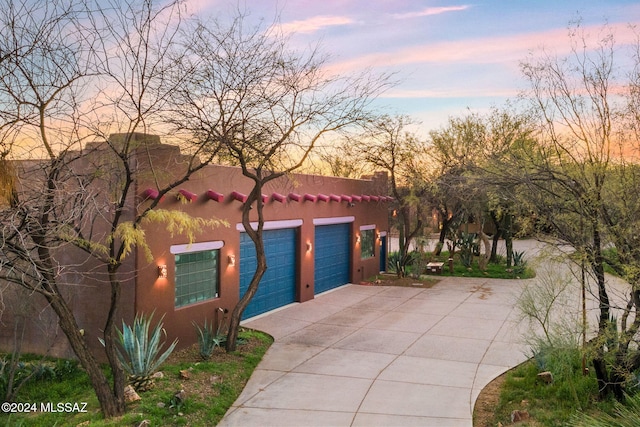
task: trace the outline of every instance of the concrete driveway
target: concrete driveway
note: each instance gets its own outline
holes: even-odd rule
[[[522,341],[515,302],[527,281],[511,280],[445,278],[431,289],[348,285],[319,296],[308,302],[293,305],[248,322],[245,326],[265,331],[276,338],[240,396],[219,425],[234,426],[471,426],[474,402],[484,386],[501,373],[527,359],[527,348]]]

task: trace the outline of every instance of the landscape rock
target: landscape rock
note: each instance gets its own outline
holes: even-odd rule
[[[125,402],[129,403],[141,400],[141,398],[135,390],[131,385],[127,385],[124,390],[124,394]]]
[[[513,423],[521,421],[528,420],[530,417],[528,411],[524,410],[513,410],[511,414],[511,422]]]
[[[549,384],[553,383],[553,374],[549,371],[544,371],[546,372],[541,372],[537,374],[538,379],[547,384]]]

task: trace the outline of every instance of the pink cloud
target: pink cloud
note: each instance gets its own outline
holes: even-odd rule
[[[408,89],[393,89],[381,95],[380,98],[400,98],[404,99],[417,98],[455,98],[497,96],[508,98],[514,97],[520,93],[518,89],[510,87],[502,88],[483,86],[476,86],[474,87],[448,87],[440,89],[418,89],[414,90]]]
[[[456,11],[460,11],[468,9],[471,6],[465,5],[459,6],[437,7],[430,7],[417,12],[412,12],[400,14],[393,14],[392,16],[397,19],[404,19],[420,17],[436,15],[444,13]]]
[[[538,51],[542,48],[550,52],[561,55],[568,53],[570,45],[566,29],[556,29],[548,31],[496,37],[490,37],[441,42],[408,47],[389,52],[381,52],[365,55],[329,65],[330,71],[341,72],[356,70],[368,67],[398,67],[413,64],[423,64],[430,63],[437,64],[458,63],[477,64],[500,63],[512,63],[524,60],[529,53]],[[615,34],[615,40],[618,45],[635,42],[636,34],[625,24],[611,24],[610,28]],[[589,33],[596,35],[600,33],[600,27],[595,26],[584,29]]]
[[[294,33],[299,33],[307,34],[316,32],[324,28],[329,27],[347,25],[353,24],[355,22],[350,18],[343,16],[334,16],[322,15],[320,16],[316,16],[308,19],[289,22],[279,25],[279,29],[285,34]]]

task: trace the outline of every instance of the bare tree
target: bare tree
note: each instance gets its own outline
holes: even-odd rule
[[[477,114],[470,114],[465,117],[455,118],[450,118],[447,126],[430,132],[430,146],[428,151],[432,166],[430,181],[431,185],[430,192],[431,206],[437,210],[441,224],[440,229],[439,243],[436,253],[441,248],[448,236],[453,240],[459,226],[475,213],[473,205],[476,187],[471,178],[471,171],[478,165],[478,161],[484,152],[487,136],[486,124],[481,116]]]
[[[247,290],[231,313],[227,345],[227,351],[234,351],[241,316],[256,291],[267,266],[264,249],[263,230],[264,221],[262,191],[265,184],[297,169],[303,164],[318,142],[335,133],[343,131],[365,121],[369,116],[368,109],[373,97],[388,83],[383,79],[361,76],[345,77],[327,75],[323,68],[326,58],[317,50],[296,52],[289,48],[287,39],[273,28],[253,27],[242,13],[238,13],[230,26],[214,20],[202,21],[189,32],[193,44],[186,49],[194,70],[188,89],[179,98],[182,104],[180,122],[184,124],[184,130],[197,135],[203,142],[222,145],[221,160],[241,166],[243,175],[253,181],[253,187],[242,207],[242,221],[245,231],[254,243],[257,259],[257,267]],[[250,224],[253,217],[257,225]]]
[[[624,98],[633,100],[633,90],[624,92],[619,80],[625,77],[620,71],[632,55],[623,56],[630,51],[616,47],[614,35],[605,27],[594,44],[578,23],[571,28],[570,37],[572,49],[570,56],[559,58],[547,52],[524,63],[522,69],[531,86],[529,96],[538,115],[540,130],[537,145],[513,154],[517,161],[510,166],[522,176],[530,203],[541,222],[562,244],[571,246],[588,268],[596,288],[594,293],[599,305],[596,337],[591,342],[592,358],[602,395],[612,392],[621,400],[628,374],[640,366],[640,357],[633,345],[639,326],[640,294],[638,290],[638,267],[637,246],[632,240],[638,235],[637,208],[637,164],[627,162],[637,143],[627,129],[636,111],[632,101],[625,112]],[[605,276],[605,263],[615,266],[631,285],[626,304],[617,308],[610,297],[612,291]],[[613,245],[621,262],[608,259],[604,247]],[[633,81],[626,88],[635,88]],[[633,312],[636,320],[630,323]]]
[[[0,205],[0,280],[26,289],[33,295],[40,295],[55,313],[71,348],[87,372],[105,417],[119,416],[125,411],[124,396],[125,377],[116,356],[116,322],[121,313],[122,284],[133,277],[133,267],[127,256],[137,247],[145,249],[143,226],[150,221],[180,222],[189,235],[200,225],[216,225],[156,209],[159,198],[186,180],[215,157],[215,148],[202,142],[189,144],[185,155],[173,157],[177,164],[171,176],[159,175],[154,167],[156,139],[147,135],[150,125],[170,129],[171,122],[158,123],[159,111],[172,110],[167,105],[190,71],[176,60],[178,28],[181,22],[178,1],[159,7],[151,0],[97,3],[60,0],[35,6],[32,2],[5,1],[0,7],[0,53],[0,122],[3,166],[11,165],[13,170],[3,168],[1,193],[6,203]],[[109,298],[104,307],[95,308],[105,319],[100,337],[86,331],[80,325],[73,308],[74,295],[90,283],[108,289]],[[159,196],[143,206],[135,206],[135,184],[142,174],[154,175]],[[113,379],[109,379],[100,367],[98,351],[105,351]],[[94,348],[99,337],[104,341],[104,350]]]
[[[396,271],[399,276],[404,276],[406,265],[410,262],[409,253],[410,244],[414,238],[422,233],[423,225],[423,200],[427,186],[425,176],[425,143],[416,135],[409,130],[414,123],[410,117],[403,115],[392,116],[386,115],[381,115],[370,122],[364,132],[349,139],[343,152],[351,155],[349,160],[353,163],[360,162],[366,164],[370,170],[382,170],[388,172],[390,179],[390,192],[394,197],[396,206],[395,213],[399,235],[399,250],[398,264]]]

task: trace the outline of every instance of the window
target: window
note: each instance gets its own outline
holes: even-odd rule
[[[208,250],[175,254],[175,308],[218,297],[219,279],[219,250]]]
[[[361,259],[365,259],[374,257],[375,251],[375,229],[361,229]]]

